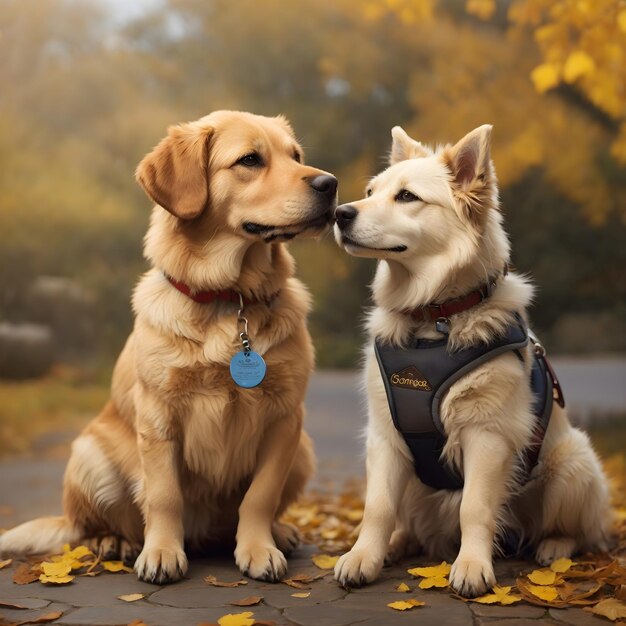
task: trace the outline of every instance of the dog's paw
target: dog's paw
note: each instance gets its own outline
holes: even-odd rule
[[[344,587],[358,587],[372,582],[379,576],[383,563],[383,559],[372,558],[370,553],[356,549],[352,549],[351,551],[343,555],[338,561],[335,567],[335,579]]]
[[[461,596],[469,598],[480,596],[493,587],[496,582],[496,580],[491,560],[469,559],[463,559],[458,557],[452,566],[449,579],[451,588]]]
[[[556,538],[545,538],[538,546],[535,556],[537,562],[541,565],[547,566],[559,558],[567,558],[573,555],[576,549],[576,541],[572,538],[562,537]]]
[[[272,535],[278,549],[285,554],[289,554],[299,546],[301,542],[301,538],[299,532],[293,525],[280,522],[275,522],[272,527]]]
[[[139,579],[156,584],[164,584],[173,582],[183,577],[187,570],[188,566],[186,555],[182,549],[170,548],[153,548],[145,547],[137,559],[134,567]]]
[[[273,545],[238,545],[235,551],[235,557],[236,563],[243,574],[251,578],[268,582],[277,582],[287,573],[287,562],[284,555],[278,548]]]

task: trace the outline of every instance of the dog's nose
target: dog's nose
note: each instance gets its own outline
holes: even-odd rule
[[[330,197],[334,197],[337,191],[338,181],[333,175],[319,175],[309,180],[310,186],[316,191]]]
[[[357,215],[358,213],[357,209],[353,206],[349,204],[338,206],[335,213],[335,219],[338,226],[343,231]]]

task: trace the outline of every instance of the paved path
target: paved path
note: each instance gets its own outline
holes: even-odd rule
[[[162,588],[137,581],[131,574],[108,574],[93,578],[82,578],[66,587],[56,588],[36,583],[20,587],[11,582],[13,567],[0,570],[0,615],[10,621],[19,621],[58,609],[65,613],[55,624],[95,624],[111,626],[142,619],[150,626],[191,626],[204,622],[214,622],[223,614],[248,610],[227,605],[230,601],[253,595],[264,596],[263,604],[252,608],[257,619],[272,619],[277,625],[332,626],[354,624],[389,625],[413,623],[442,626],[490,624],[496,626],[513,624],[519,626],[550,624],[599,624],[607,623],[577,609],[545,611],[532,606],[494,607],[463,603],[440,591],[413,591],[409,594],[396,593],[393,586],[402,581],[408,582],[413,590],[416,585],[406,573],[406,567],[417,565],[418,560],[384,571],[381,581],[362,590],[348,592],[338,587],[329,576],[312,584],[309,598],[295,598],[290,595],[298,590],[282,585],[270,585],[253,582],[236,589],[213,588],[202,581],[209,573],[221,580],[234,580],[240,577],[231,559],[221,558],[193,561],[186,581]],[[319,482],[333,481],[337,487],[346,478],[363,475],[361,434],[365,421],[363,401],[357,390],[358,376],[352,372],[322,372],[313,377],[308,396],[307,428],[315,440],[319,462]],[[0,463],[0,528],[6,528],[32,517],[60,513],[61,479],[65,460],[45,458],[45,445],[41,444],[39,453],[32,458],[8,460]],[[626,359],[555,360],[573,413],[584,417],[605,411],[623,411],[626,406]],[[290,573],[319,573],[309,560],[314,549],[306,546],[290,560]],[[426,602],[426,607],[400,614],[386,607],[387,602],[413,596]],[[522,569],[528,570],[529,563],[506,561],[497,564],[499,582],[507,582]],[[135,592],[146,593],[146,598],[130,605],[118,600],[116,596]],[[20,611],[2,608],[2,602],[22,603],[34,608]],[[63,436],[54,436],[55,447]]]

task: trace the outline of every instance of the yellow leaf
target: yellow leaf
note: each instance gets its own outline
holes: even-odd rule
[[[419,576],[424,577],[443,577],[448,575],[451,570],[451,566],[444,561],[440,565],[427,567],[419,567],[406,570],[411,575],[417,577]]]
[[[44,575],[50,577],[60,577],[69,574],[72,568],[70,563],[63,561],[58,562],[41,562],[41,568]]]
[[[141,593],[136,593],[132,594],[128,594],[119,596],[117,598],[126,602],[134,602],[141,599],[145,597],[145,595]]]
[[[493,14],[496,8],[496,4],[495,0],[467,0],[466,3],[465,8],[468,13],[477,17],[482,20],[488,20]]]
[[[564,64],[563,73],[564,80],[569,83],[573,83],[581,77],[589,74],[593,72],[595,68],[595,64],[592,58],[585,52],[578,50],[580,51],[575,51],[570,54]]]
[[[556,580],[556,572],[552,570],[535,570],[526,576],[533,583],[537,585],[553,585]]]
[[[13,560],[13,559],[10,558],[10,559],[0,561],[0,569],[1,569],[11,564]]]
[[[599,602],[599,603],[592,607],[586,608],[584,610],[607,618],[612,621],[626,618],[626,603],[614,598],[609,598]]]
[[[484,595],[470,601],[472,601],[484,604],[493,604],[498,603],[502,605],[509,605],[521,601],[523,597],[516,595],[509,595],[512,587],[500,587],[496,585],[493,588],[493,593]]]
[[[75,577],[71,575],[53,576],[48,576],[42,573],[39,577],[40,582],[45,583],[61,584],[65,584],[71,582]]]
[[[545,585],[541,586],[533,585],[528,584],[526,588],[535,596],[547,602],[551,602],[558,598],[559,596],[557,589],[554,587]]]
[[[74,560],[79,560],[87,556],[94,557],[94,554],[87,546],[81,545],[71,550],[66,551],[64,555],[67,559]]]
[[[533,81],[535,88],[539,93],[543,93],[558,85],[560,78],[560,70],[559,66],[553,63],[545,63],[536,67],[531,73],[531,80]]]
[[[626,9],[622,9],[618,14],[617,19],[618,26],[620,30],[624,33],[626,33]]]
[[[387,606],[395,610],[402,611],[408,610],[417,607],[425,606],[425,602],[414,599],[410,599],[408,600],[404,600],[392,602],[387,604]]]
[[[310,592],[296,592],[298,593],[293,593],[292,592],[291,597],[300,598],[307,598],[310,596]]]
[[[253,617],[254,613],[250,611],[234,614],[228,614],[223,616],[218,619],[219,626],[253,626],[255,621]]]
[[[122,561],[103,561],[102,565],[105,570],[112,572],[117,572],[124,571],[129,573],[133,573],[133,569],[126,566],[124,564]]]
[[[314,555],[312,558],[313,563],[320,569],[332,569],[338,561],[339,557],[324,554],[320,555]]]
[[[405,583],[403,582],[396,586],[395,590],[401,592],[408,592],[410,591],[410,587]]]
[[[419,582],[419,587],[422,589],[428,589],[433,587],[438,588],[446,588],[449,584],[448,579],[442,576],[440,577],[431,577],[425,578]]]
[[[551,570],[556,573],[564,573],[568,571],[575,563],[571,559],[567,558],[560,558],[552,563],[550,566]]]

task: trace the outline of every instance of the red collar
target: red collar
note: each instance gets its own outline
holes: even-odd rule
[[[407,315],[409,315],[417,321],[436,321],[440,319],[446,319],[453,315],[466,311],[481,303],[492,294],[495,287],[500,276],[505,277],[508,272],[508,264],[505,264],[503,271],[497,275],[486,284],[464,296],[446,301],[439,304],[431,304],[413,309],[402,311]]]
[[[233,289],[199,291],[195,291],[186,284],[167,275],[165,276],[171,285],[194,301],[200,303],[206,304],[218,301],[233,303],[239,305],[247,306],[258,303],[262,303],[269,305],[277,297],[278,292],[265,298],[260,298],[256,299],[245,296],[241,296],[240,292]]]

